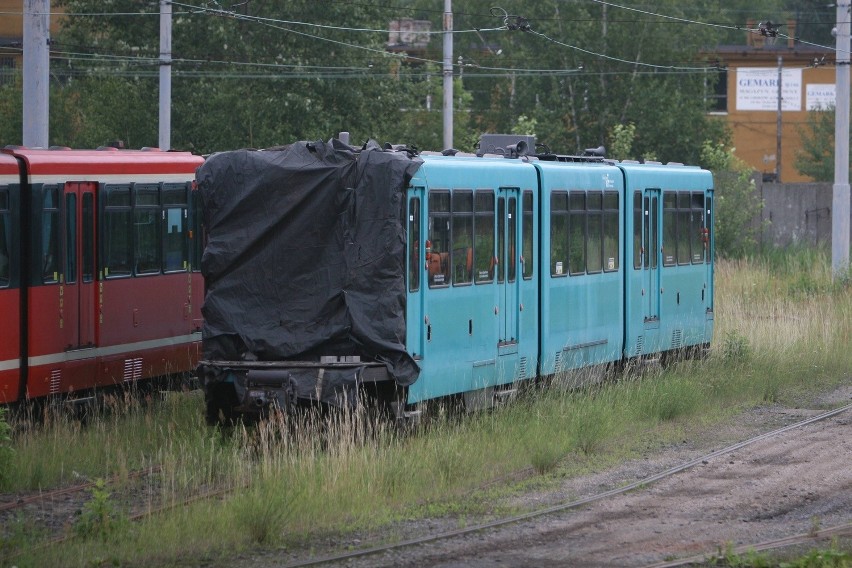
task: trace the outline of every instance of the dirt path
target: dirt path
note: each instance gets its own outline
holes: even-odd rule
[[[829,419],[790,431],[711,460],[642,489],[594,503],[589,506],[452,539],[346,561],[345,566],[419,566],[456,567],[526,566],[619,567],[643,566],[716,551],[730,545],[751,544],[852,522],[852,410]],[[744,439],[818,414],[823,411],[774,407],[754,410],[698,441],[687,442],[599,474],[567,481],[555,491],[525,494],[514,502],[526,511],[565,502],[631,483]],[[408,527],[396,527],[393,534],[402,539],[458,528],[454,520],[430,519]],[[251,557],[253,566],[278,565],[309,556],[269,553]],[[825,402],[848,403],[852,395],[852,385],[835,391]],[[367,543],[345,543],[357,548]]]
[[[427,546],[371,561],[371,565],[418,566],[557,566],[642,566],[674,558],[709,552],[726,545],[755,543],[798,533],[808,533],[814,525],[829,526],[852,521],[852,417],[845,415],[795,431],[715,459],[642,490],[594,504],[586,509],[544,518],[454,542]]]

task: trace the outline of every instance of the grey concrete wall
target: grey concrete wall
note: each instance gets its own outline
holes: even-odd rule
[[[816,183],[795,183],[781,184],[762,182],[758,179],[756,183],[756,188],[764,202],[762,220],[767,222],[763,234],[763,244],[785,247],[790,245],[831,246],[831,212],[833,188],[831,183],[822,182]]]

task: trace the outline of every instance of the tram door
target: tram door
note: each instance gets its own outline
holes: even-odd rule
[[[659,229],[660,207],[660,189],[644,189],[642,197],[642,267],[643,273],[642,286],[644,294],[643,303],[644,321],[647,327],[655,327],[659,325],[660,313],[660,281],[661,233]]]
[[[423,188],[416,188],[409,192],[407,208],[407,288],[408,292],[406,306],[406,347],[415,359],[422,358],[424,347],[423,343],[424,311],[423,304],[424,296],[422,288],[426,283],[422,281],[422,276],[426,273],[424,269],[425,241],[421,233],[422,223],[422,210]]]
[[[518,243],[519,229],[519,216],[518,212],[519,190],[515,188],[499,188],[497,203],[497,281],[499,298],[498,303],[498,354],[505,358],[502,362],[500,374],[503,378],[510,379],[514,378],[519,339],[519,320],[518,261],[520,252]]]
[[[712,316],[714,308],[713,302],[714,294],[714,243],[715,231],[713,225],[714,218],[713,205],[713,193],[711,190],[705,197],[705,213],[704,226],[705,230],[704,234],[705,246],[706,286],[707,286],[706,293],[707,297],[706,301],[706,309],[708,316]]]
[[[65,184],[63,200],[63,267],[63,279],[60,283],[60,313],[61,325],[64,332],[66,349],[83,349],[95,346],[96,289],[95,274],[95,194],[98,183],[88,182],[71,182]]]

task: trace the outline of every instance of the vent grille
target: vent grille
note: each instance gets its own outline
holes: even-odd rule
[[[56,369],[51,371],[50,377],[49,392],[52,395],[60,393],[61,373],[61,369]]]
[[[135,358],[133,359],[126,359],[124,363],[124,375],[123,379],[125,382],[137,380],[142,378],[142,358]]]
[[[554,366],[554,372],[558,373],[562,371],[563,369],[563,363],[562,359],[563,353],[560,349],[556,354]]]
[[[683,330],[674,330],[672,337],[672,341],[671,348],[676,349],[682,347],[683,343]]]
[[[527,378],[527,372],[528,358],[523,356],[520,360],[519,371],[519,379]]]
[[[644,335],[640,335],[637,339],[634,354],[636,356],[640,355],[643,353],[644,343]]]

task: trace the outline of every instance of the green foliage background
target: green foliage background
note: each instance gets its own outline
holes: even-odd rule
[[[660,0],[652,8],[637,0],[624,0],[624,8],[590,0],[568,2],[557,0],[522,1],[501,5],[509,16],[520,15],[529,20],[531,32],[496,30],[506,22],[492,0],[455,0],[454,8],[455,106],[455,147],[470,151],[482,132],[509,132],[534,126],[537,137],[555,151],[567,153],[605,144],[613,125],[634,123],[637,131],[631,146],[636,156],[656,156],[658,160],[698,163],[703,142],[723,139],[723,124],[707,117],[707,98],[718,78],[712,65],[704,72],[676,68],[706,66],[701,56],[720,44],[745,42],[742,29],[747,19],[782,21],[797,15],[808,22],[797,31],[811,41],[824,35],[834,19],[828,9],[809,0],[729,0]],[[399,18],[430,19],[433,30],[442,30],[442,4],[434,0],[403,0],[393,3],[293,0],[286,2],[263,0],[206,2],[174,3],[173,44],[172,147],[203,153],[245,147],[268,147],[302,139],[327,139],[343,129],[352,132],[353,142],[368,139],[414,144],[422,149],[441,150],[441,34],[433,34],[427,49],[410,60],[386,51],[388,22]],[[50,144],[92,148],[121,138],[128,147],[157,146],[159,21],[157,3],[145,0],[54,0],[66,13],[60,33],[52,39]],[[21,142],[21,83],[13,80],[0,87],[0,145]],[[301,25],[294,22],[322,23],[335,29]],[[726,25],[705,26],[672,18]]]
[[[471,152],[482,132],[532,133],[556,153],[572,153],[601,145],[610,147],[610,156],[699,164],[714,171],[718,191],[717,250],[726,256],[739,256],[757,246],[749,216],[760,210],[747,171],[730,156],[725,123],[708,114],[720,76],[710,55],[718,45],[744,44],[747,22],[799,20],[796,35],[809,42],[830,43],[835,9],[815,0],[660,0],[651,8],[642,0],[625,0],[617,5],[595,0],[543,0],[496,4],[491,0],[455,0],[454,10],[454,147]],[[348,130],[354,144],[371,138],[435,151],[442,149],[442,33],[433,33],[427,47],[407,58],[387,50],[389,21],[405,18],[431,21],[431,30],[442,30],[443,4],[434,0],[399,0],[395,3],[295,0],[197,2],[173,3],[172,147],[203,154],[244,147],[273,147],[297,140],[326,139]],[[54,0],[67,14],[51,48],[50,144],[91,148],[121,140],[130,148],[158,145],[159,3],[146,0]],[[807,174],[823,180],[832,144],[828,135],[829,113],[817,113],[804,133],[805,145],[798,167]],[[21,76],[0,86],[0,145],[21,143]],[[529,31],[502,29],[520,15],[529,23]]]

